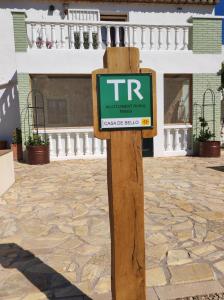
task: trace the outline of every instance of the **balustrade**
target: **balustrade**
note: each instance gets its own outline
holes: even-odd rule
[[[165,125],[164,128],[164,154],[168,156],[174,156],[181,155],[192,154],[191,140],[192,136],[192,125],[188,124],[180,125],[182,124],[177,124],[173,125]]]
[[[56,129],[48,129],[46,133],[50,143],[50,156],[51,160],[83,159],[88,158],[105,158],[107,151],[107,145],[106,140],[100,140],[93,137],[93,128],[58,128]],[[184,156],[188,154],[192,154],[191,140],[192,136],[192,125],[188,124],[184,125],[178,124],[173,125],[164,125],[164,156],[177,156],[181,155]],[[40,134],[44,135],[44,132],[40,130]]]
[[[43,21],[37,22],[26,21],[29,44],[30,48],[49,49],[59,48],[60,49],[82,49],[80,50],[104,49],[107,47],[113,46],[117,47],[122,46],[126,47],[130,46],[137,47],[143,50],[151,51],[154,50],[158,51],[177,50],[188,50],[189,28],[191,25],[176,26],[172,25],[147,25],[131,24],[127,22],[123,23],[99,21],[90,23],[88,21],[76,22],[65,21],[61,22],[57,21],[53,22]]]
[[[102,158],[106,157],[106,140],[101,140],[94,138],[93,133],[93,128],[68,128],[64,129],[60,128],[58,129],[48,129],[46,132],[50,145],[50,158],[52,161],[57,160],[77,159],[84,158]],[[44,135],[44,132],[40,130],[40,134]]]

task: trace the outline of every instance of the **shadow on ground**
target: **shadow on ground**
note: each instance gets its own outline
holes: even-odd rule
[[[50,300],[56,299],[59,300],[92,300],[63,276],[47,265],[33,254],[29,251],[25,250],[13,242],[8,244],[0,244],[0,264],[5,268],[15,268],[18,270]]]
[[[217,166],[215,167],[207,167],[210,169],[216,170],[217,171],[224,172],[224,166]]]

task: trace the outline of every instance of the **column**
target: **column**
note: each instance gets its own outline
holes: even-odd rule
[[[142,50],[146,50],[146,27],[144,26],[140,29],[142,29]]]
[[[55,25],[53,24],[51,24],[51,46],[52,44],[51,48],[56,48],[56,44],[55,31]]]
[[[80,40],[80,49],[84,49],[84,40],[83,29],[83,25],[81,25],[79,26]]]
[[[77,132],[75,134],[76,150],[76,155],[79,156],[82,154],[83,154],[81,150],[80,139],[80,134],[81,133]]]
[[[169,152],[170,150],[171,152],[171,133],[169,128],[167,128],[165,129],[166,133],[166,149],[165,150]]]
[[[70,48],[73,49],[75,48],[74,31],[74,25],[73,24],[69,26],[70,30],[70,40],[69,43],[70,41],[69,45],[70,43]]]
[[[64,49],[63,48],[65,47],[65,43],[64,30],[64,26],[62,23],[60,26],[61,36],[60,45],[61,43],[60,48]]]
[[[179,140],[178,142],[179,134],[179,129],[177,128],[175,129],[174,130],[174,151],[178,151],[179,149]]]
[[[41,24],[41,31],[42,45],[40,48],[46,48],[46,28],[45,24]]]
[[[31,26],[32,41],[32,48],[37,48],[36,42],[37,38],[36,33],[36,24],[32,23]]]
[[[88,35],[89,49],[93,49],[93,42],[92,29],[92,25],[88,25]]]
[[[67,156],[72,156],[73,152],[72,154],[71,147],[71,133],[67,133],[66,136],[66,140],[67,152]]]
[[[106,28],[107,28],[107,47],[111,47],[111,40],[110,31],[110,27],[108,24]]]
[[[101,27],[99,24],[97,27],[97,35],[98,49],[102,49],[102,38],[101,31]]]
[[[119,47],[120,45],[120,37],[119,30],[119,26],[115,26],[115,43],[116,47]]]
[[[59,132],[57,135],[57,151],[58,157],[61,157],[62,155],[62,144],[61,135]]]

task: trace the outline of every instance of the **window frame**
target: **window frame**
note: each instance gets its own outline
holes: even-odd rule
[[[54,78],[76,78],[80,79],[81,78],[89,79],[91,82],[91,74],[86,74],[82,73],[78,74],[58,74],[60,73],[54,74],[40,74],[32,73],[34,74],[29,74],[30,76],[30,88],[32,89],[34,88],[33,81],[36,78]],[[67,124],[61,125],[63,124],[56,124],[49,126],[48,121],[47,103],[47,99],[44,95],[44,102],[45,118],[46,130],[54,128],[89,128],[93,126],[94,125],[78,126],[71,126]],[[65,98],[65,99],[67,103],[67,113],[68,113],[69,107],[68,103],[68,99]],[[39,129],[44,129],[44,127],[43,126],[39,126]],[[70,123],[70,118],[69,113],[68,116],[68,120]],[[58,97],[59,100],[63,100],[64,99]],[[51,98],[49,99],[54,99],[52,98]]]
[[[187,74],[183,73],[179,74],[178,73],[174,74],[166,74],[168,73],[164,74],[164,123],[165,125],[184,124],[191,124],[192,126],[193,110],[193,85],[192,87],[193,82],[193,78],[192,74],[186,73]],[[165,123],[165,80],[166,78],[170,79],[181,78],[185,79],[183,78],[189,79],[189,120],[188,122],[184,122],[172,123]]]
[[[100,12],[100,21],[105,22],[123,22],[125,23],[129,21],[129,14],[124,12],[125,13],[108,12]]]

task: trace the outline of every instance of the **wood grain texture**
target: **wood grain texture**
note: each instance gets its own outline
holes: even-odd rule
[[[142,151],[142,134],[140,130],[133,130],[129,131],[111,131],[107,146],[107,159],[109,206],[111,234],[111,249],[112,259],[111,263],[112,275],[112,294],[113,300],[145,300],[145,253],[144,230],[144,205],[143,182]],[[108,73],[139,73],[139,51],[135,48],[111,48],[107,50],[105,62]]]
[[[108,186],[110,214],[111,237],[112,265],[112,292],[113,300],[145,300],[145,254],[144,231],[144,206],[143,185],[142,152],[141,144],[142,142],[140,131],[125,131],[123,132],[114,132],[108,142]]]

